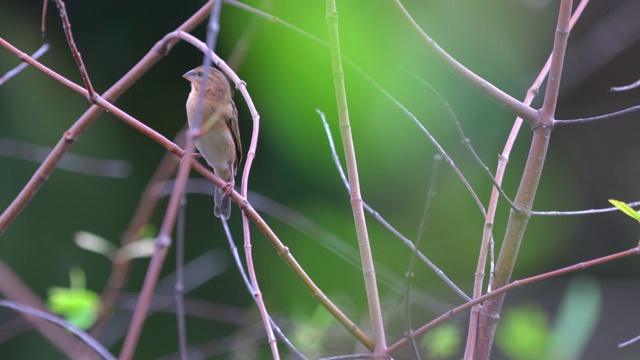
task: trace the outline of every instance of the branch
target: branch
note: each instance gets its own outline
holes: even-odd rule
[[[73,334],[90,347],[103,358],[109,360],[117,360],[114,356],[97,341],[85,332],[58,317],[37,309],[19,304],[12,301],[4,300],[0,300],[0,306],[8,308],[33,316],[43,319],[60,327]]]
[[[102,107],[93,105],[89,108],[65,133],[56,145],[51,153],[41,165],[18,195],[0,217],[0,237],[4,233],[44,184],[56,167],[61,158],[103,111]],[[170,50],[178,40],[174,39],[166,43],[159,42],[124,76],[102,95],[109,101],[113,102],[129,88]],[[211,0],[200,9],[177,29],[184,31],[190,31],[207,18],[213,0]],[[82,88],[40,64],[39,70],[44,72],[59,82],[77,92],[82,93]],[[16,55],[19,59],[28,63],[33,66],[36,62],[26,54],[14,47],[0,37],[0,45]],[[82,94],[87,98],[88,92]]]
[[[362,202],[355,151],[351,131],[342,63],[338,22],[338,15],[335,0],[326,0],[326,19],[329,37],[332,67],[340,129],[345,155],[347,170],[350,186],[350,200],[352,208],[360,253],[371,322],[373,329],[375,346],[373,358],[378,359],[383,357],[387,350],[383,317],[377,286],[375,270]]]
[[[277,252],[292,269],[312,295],[324,307],[352,334],[366,347],[373,351],[375,345],[360,328],[338,309],[307,275],[291,254],[289,250],[280,240],[264,220],[255,210],[247,199],[234,190],[228,195],[240,207],[263,233],[275,248]],[[141,133],[159,144],[178,157],[184,156],[184,150],[174,143],[104,99],[98,95],[96,99],[96,104]],[[25,56],[24,60],[35,68],[82,95],[86,96],[87,92],[82,88],[16,49],[0,38],[0,45],[8,44],[9,47],[15,49],[17,53]],[[191,164],[192,168],[219,187],[223,187],[226,183],[205,166],[194,159]]]
[[[442,315],[415,331],[415,336],[419,336],[477,304],[503,294],[515,288],[535,283],[541,281],[579,271],[599,265],[622,259],[627,257],[640,255],[640,247],[635,247],[628,250],[617,253],[592,260],[576,264],[550,272],[511,282],[511,283],[500,288],[496,289],[455,308]],[[407,345],[407,339],[403,338],[389,347],[389,353],[392,353]]]
[[[484,282],[486,264],[488,255],[491,255],[489,283],[491,282],[494,271],[494,241],[492,232],[494,221],[499,199],[499,190],[494,186],[492,190],[488,207],[486,220],[484,225],[482,238],[477,265],[475,273],[473,296],[474,298],[478,297],[482,294]],[[503,150],[498,159],[498,164],[495,175],[496,182],[501,186],[511,152],[514,145],[523,122],[522,118],[518,117],[515,121],[512,128]],[[469,359],[474,354],[476,343],[478,317],[481,307],[478,305],[473,307],[470,317],[470,321],[465,352],[465,359]],[[538,94],[540,88],[549,71],[551,63],[552,56],[551,54],[532,85],[528,90],[523,103],[529,106]],[[573,28],[590,0],[582,0],[576,9],[570,20],[570,28]]]
[[[537,111],[512,97],[468,69],[452,57],[445,51],[430,37],[424,32],[403,6],[399,0],[387,0],[387,2],[421,38],[425,47],[429,50],[451,70],[469,83],[475,89],[512,113],[522,118],[527,122],[531,124],[537,122],[538,115]]]
[[[628,114],[640,110],[640,104],[632,107],[622,110],[602,115],[586,118],[582,118],[567,120],[554,120],[554,126],[573,125],[580,124],[597,121],[611,119],[615,117]]]
[[[364,209],[368,212],[379,222],[406,245],[412,252],[416,252],[419,258],[429,267],[433,270],[438,277],[464,300],[467,301],[471,300],[459,287],[452,282],[442,270],[431,261],[421,252],[416,247],[411,240],[410,240],[402,234],[396,229],[375,210],[363,200]],[[329,145],[334,163],[345,187],[349,192],[349,184],[339,159],[331,133],[328,122],[326,120],[325,114],[318,109],[316,109],[323,123],[327,137],[329,141]]]
[[[603,213],[619,211],[620,209],[616,207],[607,207],[609,208],[592,209],[588,210],[570,211],[532,211],[531,215],[546,216],[565,216],[586,215]],[[635,202],[627,203],[628,206],[633,207],[640,206],[640,201]]]
[[[640,79],[635,82],[631,84],[625,86],[615,87],[611,87],[610,90],[612,92],[619,92],[631,90],[636,88],[640,87]]]
[[[468,190],[482,213],[484,217],[486,213],[480,200],[471,186],[462,173],[457,167],[453,161],[438,142],[413,114],[365,72],[345,55],[341,53],[341,58],[355,69],[357,73],[361,75],[366,80],[370,82],[384,95],[388,98],[406,114],[425,134],[451,167],[464,185]],[[265,13],[235,0],[225,0],[226,3],[240,8],[264,18],[268,21],[281,24],[285,27],[292,30],[317,43],[327,47],[331,47],[328,43],[278,18]]]
[[[29,65],[26,63],[21,63],[13,69],[4,74],[0,79],[0,86],[26,68]],[[35,52],[30,56],[34,59],[38,59],[49,50],[49,44],[45,43]]]
[[[88,92],[88,97],[89,102],[93,103],[93,100],[96,95],[96,93],[92,85],[81,56],[74,41],[73,36],[71,30],[71,26],[66,10],[66,6],[62,0],[55,0],[61,17],[65,34],[67,41],[77,65],[84,83],[85,87]],[[46,12],[46,8],[43,8],[43,14],[45,10]]]
[[[520,184],[514,202],[524,212],[518,213],[512,210],[510,214],[494,274],[490,285],[491,289],[501,288],[509,283],[518,255],[519,250],[530,216],[531,211],[542,173],[553,126],[553,117],[555,113],[564,57],[569,33],[572,4],[572,0],[561,0],[559,13],[547,88],[544,104],[540,112],[540,118],[532,126],[534,130],[530,149]],[[489,359],[499,316],[504,300],[504,295],[492,299],[484,304],[480,312],[480,320],[477,341],[477,346],[473,354],[479,360],[485,360]],[[466,356],[471,356],[468,346]]]

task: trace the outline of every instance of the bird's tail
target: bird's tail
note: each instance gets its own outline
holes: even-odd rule
[[[215,204],[214,209],[214,213],[216,217],[224,216],[225,219],[229,219],[231,210],[231,197],[223,197],[223,193],[220,188],[216,187],[214,194],[214,200]]]

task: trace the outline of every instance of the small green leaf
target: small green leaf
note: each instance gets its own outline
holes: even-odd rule
[[[71,288],[55,287],[49,288],[47,301],[49,310],[64,317],[65,320],[81,329],[87,329],[93,325],[96,319],[100,303],[100,298],[98,294],[84,288],[85,284],[85,279],[84,272],[79,268],[73,268],[70,272]]]
[[[637,212],[632,208],[625,203],[617,200],[609,199],[609,202],[622,211],[622,212],[636,220],[640,222],[640,214]]]

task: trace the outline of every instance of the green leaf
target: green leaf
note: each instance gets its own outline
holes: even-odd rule
[[[609,202],[622,211],[622,212],[636,220],[640,222],[640,214],[637,212],[632,208],[625,203],[617,200],[609,199]]]
[[[70,272],[71,288],[55,287],[49,288],[47,302],[49,310],[64,317],[68,322],[83,330],[90,328],[95,322],[100,304],[100,298],[98,294],[84,288],[85,284],[85,279],[84,272],[79,268],[72,268]]]
[[[92,326],[95,321],[100,301],[99,295],[92,291],[84,289],[80,289],[56,287],[51,287],[48,292],[48,306],[51,312],[61,315],[67,321],[81,329],[87,329]]]

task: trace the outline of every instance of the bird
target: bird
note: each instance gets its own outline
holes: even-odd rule
[[[195,146],[217,176],[228,183],[221,188],[216,187],[214,194],[214,215],[218,217],[222,216],[229,220],[231,209],[231,200],[228,196],[234,187],[236,174],[242,159],[242,150],[239,130],[237,110],[232,98],[229,82],[223,73],[215,68],[207,66],[200,66],[185,73],[183,77],[191,83],[191,89],[186,104],[187,118],[190,130],[196,135]],[[200,121],[196,122],[196,116],[200,116]],[[198,122],[200,128],[194,128]]]

